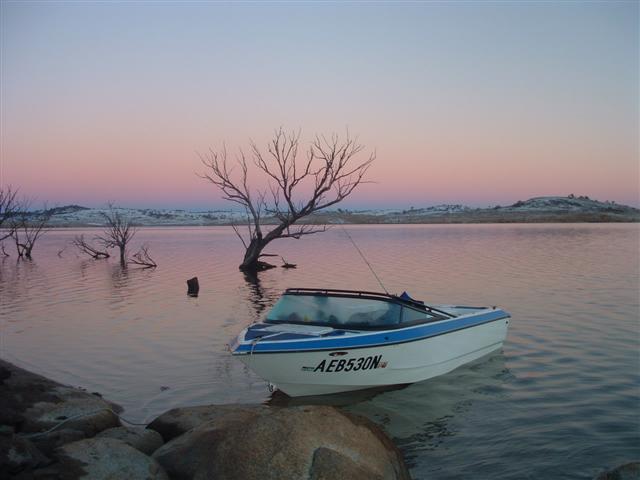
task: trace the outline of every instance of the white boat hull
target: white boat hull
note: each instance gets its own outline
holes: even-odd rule
[[[257,353],[249,353],[238,356],[250,369],[288,395],[293,397],[336,393],[390,385],[414,383],[445,374],[460,366],[473,361],[501,348],[506,337],[509,318],[501,319],[427,338],[388,345],[316,351]]]

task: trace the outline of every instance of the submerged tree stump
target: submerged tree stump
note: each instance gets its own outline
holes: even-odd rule
[[[199,292],[199,284],[197,276],[187,280],[188,292],[186,293],[190,296],[197,297]]]
[[[281,267],[287,269],[292,269],[297,268],[297,264],[293,264],[289,263],[282,257],[281,257],[283,264],[282,263]]]

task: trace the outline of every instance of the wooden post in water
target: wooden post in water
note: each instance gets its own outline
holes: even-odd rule
[[[199,288],[199,284],[197,276],[192,278],[187,280],[188,290],[187,294],[190,296],[196,297],[198,296]]]

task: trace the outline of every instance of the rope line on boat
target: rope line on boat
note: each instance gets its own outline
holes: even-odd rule
[[[353,239],[345,228],[341,227],[343,231],[349,239],[355,248],[374,276],[378,282],[385,293],[389,296],[389,293],[376,273],[371,265],[366,258]]]
[[[255,347],[257,343],[265,339],[275,336],[279,335],[283,332],[278,332],[267,335],[258,337],[257,337],[252,341],[250,353],[250,357],[252,358]]]
[[[57,424],[47,430],[42,432],[38,432],[27,434],[20,434],[27,438],[32,438],[40,436],[45,435],[54,431],[59,428],[66,423],[73,420],[87,416],[92,415],[99,413],[103,411],[108,411],[112,413],[118,417],[122,421],[128,424],[136,426],[148,426],[150,423],[138,423],[128,420],[112,409],[108,407],[104,407],[93,411],[81,413],[70,417],[65,419],[61,421]]]

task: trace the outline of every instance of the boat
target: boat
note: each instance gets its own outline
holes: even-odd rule
[[[300,288],[287,289],[261,322],[255,323],[242,330],[230,346],[231,353],[275,388],[292,397],[323,395],[379,387],[414,383],[444,374],[501,348],[506,338],[510,315],[500,308],[444,305],[430,306],[409,296],[406,292],[401,295],[351,290]]]

